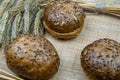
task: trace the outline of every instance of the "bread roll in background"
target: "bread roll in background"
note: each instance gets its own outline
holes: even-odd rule
[[[44,22],[43,22],[45,27],[49,33],[53,36],[57,38],[64,39],[69,39],[74,37],[78,35],[79,35],[80,31],[81,32],[84,22],[85,15],[81,6],[77,3],[70,0],[57,0],[53,1],[46,6],[44,14]]]
[[[81,59],[81,64],[84,70],[88,76],[94,80],[120,80],[120,43],[119,43],[115,41],[110,39],[104,38],[105,39],[101,39],[94,42],[85,47],[83,51],[82,50]]]
[[[17,37],[11,41],[10,42],[7,48],[6,55],[6,61],[9,68],[11,70],[18,75],[24,78],[32,80],[47,80],[54,76],[57,72],[60,64],[60,60],[56,50],[52,44],[46,39],[45,38],[40,36],[36,36],[31,34],[32,35],[26,35]]]

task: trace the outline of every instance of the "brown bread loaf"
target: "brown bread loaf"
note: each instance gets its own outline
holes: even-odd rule
[[[17,37],[10,42],[7,48],[6,55],[6,61],[8,66],[13,72],[22,77],[25,78],[32,80],[47,80],[54,76],[55,74],[58,70],[60,63],[59,57],[57,53],[55,48],[54,47],[48,40],[43,37],[39,36],[37,36],[30,34],[32,35],[26,35]]]

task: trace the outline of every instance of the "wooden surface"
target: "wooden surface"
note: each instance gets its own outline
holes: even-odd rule
[[[58,73],[50,80],[89,80],[88,78],[83,71],[81,67],[80,60],[80,56],[81,52],[85,46],[94,41],[103,38],[108,38],[113,39],[119,42],[120,42],[120,19],[115,17],[104,15],[96,15],[88,14],[86,17],[84,26],[82,31],[79,36],[76,37],[76,38],[69,40],[60,40],[56,39],[47,33],[46,33],[45,37],[54,45],[57,50],[58,53],[60,57],[60,67]],[[6,55],[2,54],[0,56],[0,68],[13,74],[7,67],[5,61],[5,56]]]

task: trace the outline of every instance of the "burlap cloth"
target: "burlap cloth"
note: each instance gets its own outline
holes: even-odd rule
[[[50,80],[89,80],[88,78],[83,71],[81,67],[80,60],[80,56],[81,52],[85,46],[94,41],[103,38],[108,38],[113,39],[119,42],[120,42],[120,19],[115,17],[105,15],[101,14],[97,15],[88,14],[86,17],[84,26],[82,31],[79,36],[76,37],[76,38],[69,40],[59,40],[52,37],[52,36],[47,33],[46,33],[45,37],[54,45],[57,50],[60,57],[60,67],[58,73]],[[5,61],[5,57],[2,53],[0,56],[0,69],[2,69],[9,72],[13,74],[7,67]]]

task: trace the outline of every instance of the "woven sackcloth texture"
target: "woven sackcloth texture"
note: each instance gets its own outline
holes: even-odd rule
[[[81,67],[80,60],[81,51],[82,51],[85,46],[96,40],[103,38],[109,38],[117,41],[120,42],[120,19],[116,17],[111,16],[102,14],[87,14],[85,20],[84,26],[82,31],[81,31],[80,35],[73,39],[69,40],[60,40],[56,39],[50,35],[50,34],[46,32],[45,37],[54,45],[57,50],[58,53],[60,57],[60,67],[58,73],[50,80],[89,80],[88,78],[83,71]],[[8,69],[5,60],[5,54],[0,53],[0,69],[7,71],[10,73],[15,74]],[[112,0],[107,0],[110,1]]]

